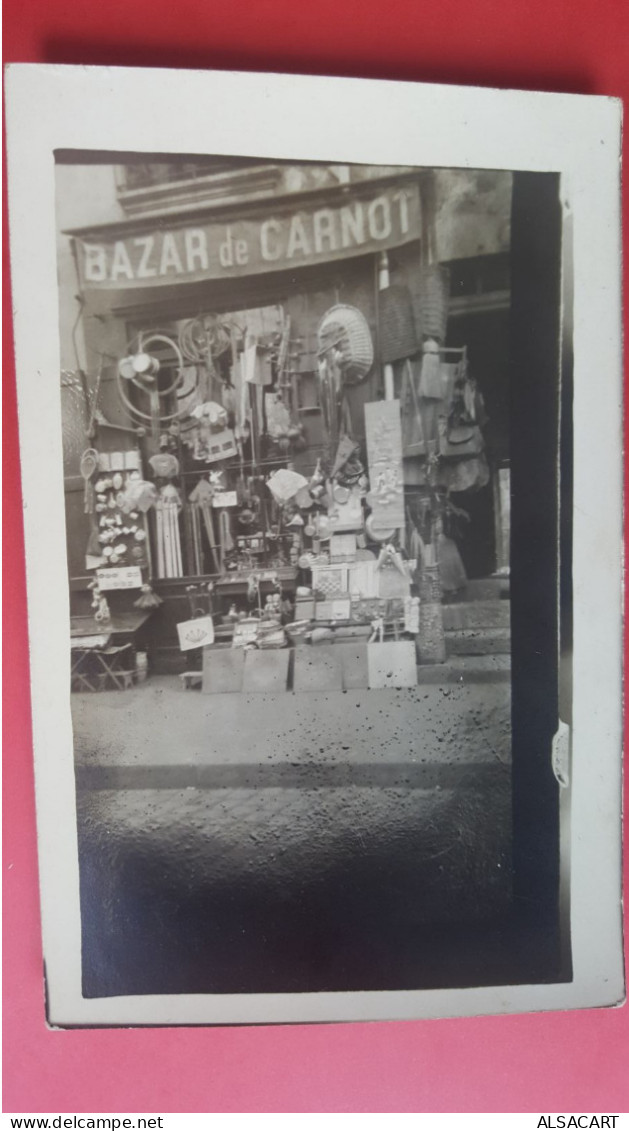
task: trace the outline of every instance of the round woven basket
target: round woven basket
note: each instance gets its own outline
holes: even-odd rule
[[[361,311],[349,305],[337,304],[329,309],[319,323],[317,334],[319,356],[324,355],[328,350],[335,349],[340,355],[339,363],[345,381],[349,384],[354,384],[364,380],[373,365],[374,355],[373,342],[368,324]]]
[[[450,284],[449,270],[444,267],[435,265],[420,268],[418,280],[419,307],[421,322],[421,333],[424,338],[432,338],[441,343],[445,342],[448,313]]]

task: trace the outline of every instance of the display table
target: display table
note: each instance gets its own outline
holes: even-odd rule
[[[133,685],[136,672],[135,655],[139,634],[153,611],[149,609],[129,611],[113,615],[108,622],[98,622],[91,616],[71,616],[70,632],[71,642],[71,685],[73,690],[98,691],[113,688],[123,690]]]

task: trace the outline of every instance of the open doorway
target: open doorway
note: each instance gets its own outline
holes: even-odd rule
[[[474,580],[488,577],[499,571],[503,574],[508,571],[509,491],[509,463],[510,447],[509,422],[509,309],[499,309],[452,315],[448,327],[448,345],[454,347],[467,346],[470,371],[477,382],[484,401],[488,421],[483,429],[490,472],[490,483],[478,490],[453,493],[452,500],[469,518],[458,523],[456,538],[468,578]]]

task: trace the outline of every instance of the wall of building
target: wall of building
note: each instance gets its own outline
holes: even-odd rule
[[[61,367],[67,370],[83,369],[92,376],[98,365],[100,349],[124,349],[125,327],[97,322],[88,312],[79,320],[78,278],[68,230],[125,220],[126,214],[119,196],[119,174],[114,166],[93,164],[71,165],[59,164],[56,170],[57,192],[58,264]],[[436,250],[439,259],[445,261],[503,254],[509,250],[512,175],[506,171],[436,170],[434,175]],[[278,193],[289,197],[302,191],[319,191],[323,194],[341,186],[391,175],[395,170],[390,167],[314,166],[287,166],[278,169],[276,190],[272,197],[276,202]],[[419,316],[416,266],[419,260],[419,247],[413,244],[396,250],[392,257],[392,279],[406,284],[414,297],[416,322]],[[350,276],[354,269],[348,261],[338,265],[339,287],[324,298],[328,306],[335,301],[356,302],[363,310],[375,337],[376,329],[371,286],[352,296],[343,281],[343,274]],[[299,327],[302,302],[300,283],[296,275],[291,303],[295,324]],[[102,393],[107,403],[106,409],[116,420],[118,405],[106,392],[111,374],[105,372]],[[247,182],[240,172],[238,182],[243,203],[247,197]],[[270,189],[262,189],[262,195],[271,194]],[[133,207],[137,215],[137,199]]]
[[[437,170],[435,174],[435,215],[437,256],[442,261],[508,252],[510,239],[510,208],[512,175],[507,171]],[[62,369],[89,368],[83,331],[80,325],[73,337],[73,329],[77,316],[77,275],[69,237],[64,233],[68,230],[124,220],[128,216],[120,202],[115,169],[112,165],[72,165],[58,164],[56,170],[61,359]],[[290,196],[303,191],[319,191],[323,194],[341,186],[370,180],[395,173],[393,167],[311,166],[288,166],[280,170],[275,188],[263,190],[261,207],[265,196],[277,200],[278,195]],[[239,189],[244,203],[247,198],[246,180],[241,180]],[[134,215],[138,214],[137,200],[134,205]],[[408,167],[399,171],[408,174]]]
[[[511,231],[511,210],[512,174],[507,171],[443,169],[435,172],[437,259],[445,261],[509,252]]]
[[[73,370],[79,367],[89,371],[83,328],[80,322],[73,336],[79,305],[77,301],[78,285],[77,273],[70,239],[64,233],[69,229],[85,225],[105,223],[123,219],[125,215],[117,196],[114,168],[110,165],[69,165],[57,164],[56,169],[56,207],[61,369]]]

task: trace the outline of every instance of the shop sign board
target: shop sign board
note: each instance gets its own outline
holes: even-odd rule
[[[402,440],[400,402],[396,400],[367,403],[365,409],[366,442],[369,471],[370,490],[366,500],[372,511],[373,527],[384,530],[402,528],[405,522],[404,503],[404,474],[402,456]]]
[[[97,233],[77,236],[76,241],[82,289],[118,289],[167,285],[182,281],[188,282],[235,277],[312,265],[379,251],[418,239],[422,231],[419,186],[413,183],[381,188],[369,196],[348,196],[324,207],[311,204],[297,211],[273,213],[254,218],[201,222],[185,226],[176,224],[148,231],[114,235]]]
[[[238,506],[238,496],[236,490],[232,491],[227,491],[215,492],[212,501],[213,508],[220,509]]]

